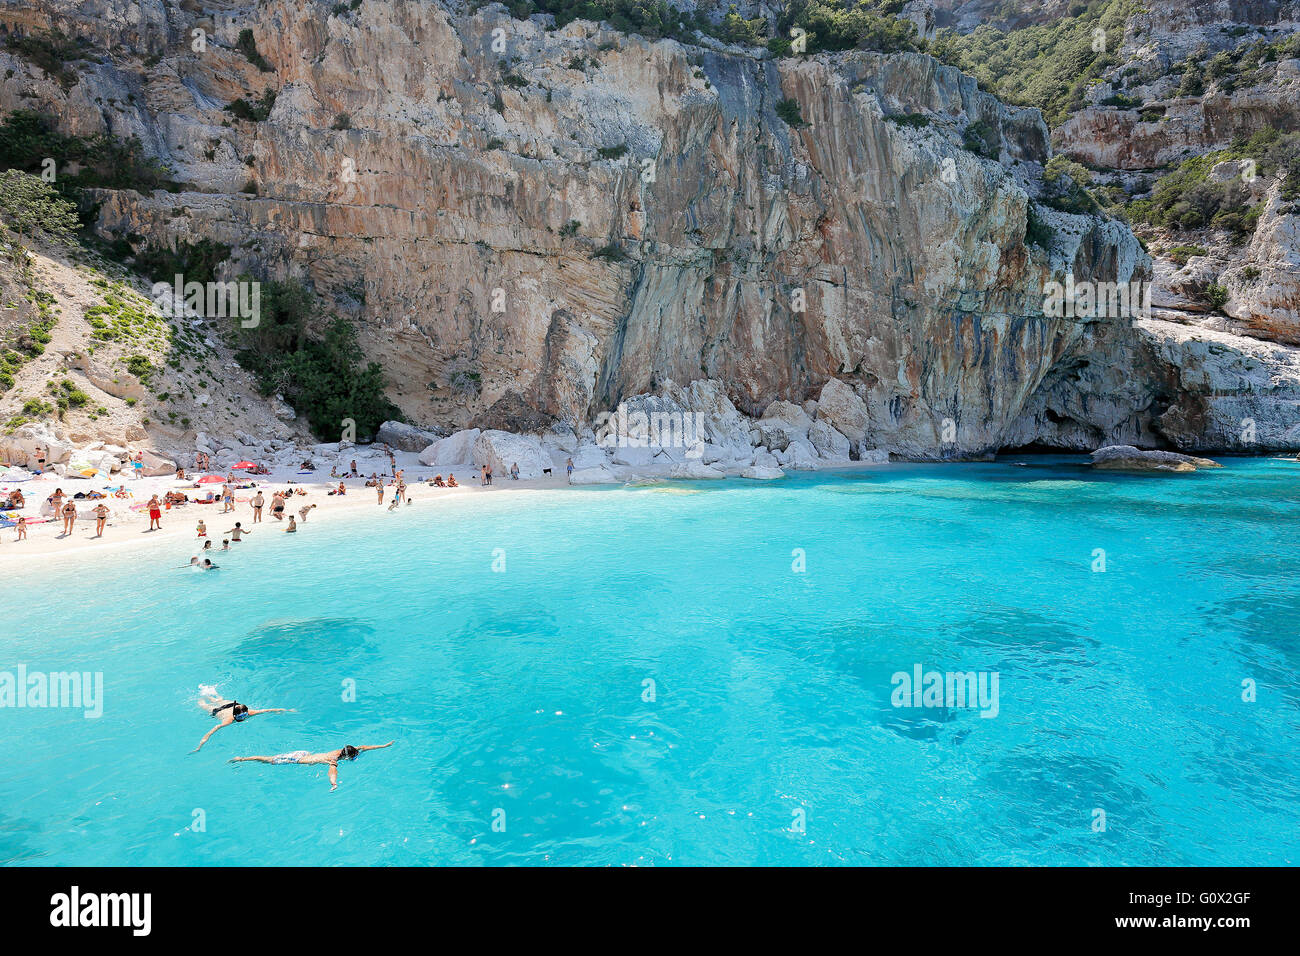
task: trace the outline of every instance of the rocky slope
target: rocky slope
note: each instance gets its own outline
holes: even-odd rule
[[[103,192],[99,225],[106,238],[143,237],[166,243],[209,238],[233,248],[227,275],[301,276],[359,324],[367,353],[385,364],[394,400],[415,423],[538,431],[556,420],[580,430],[625,399],[710,380],[746,415],[821,398],[828,379],[841,380],[866,411],[853,454],[876,448],[913,458],[971,457],[1022,444],[1089,449],[1105,443],[1256,450],[1291,446],[1300,367],[1295,351],[1169,314],[1141,322],[1044,316],[1043,289],[1053,279],[1123,283],[1149,276],[1152,264],[1129,229],[1114,221],[1041,210],[1052,235],[1026,244],[1027,218],[1052,146],[1038,111],[1009,107],[979,90],[972,79],[921,54],[850,53],[775,60],[753,49],[647,41],[579,21],[554,32],[490,6],[473,14],[455,4],[365,1],[355,10],[304,0],[196,5],[155,0],[18,0],[0,12],[11,32],[53,28],[89,40],[94,57],[71,63],[61,84],[28,57],[0,49],[0,110],[29,108],[57,118],[64,131],[134,136],[171,167],[181,192]],[[978,122],[996,141],[988,159],[963,148],[963,133]],[[236,100],[271,106],[265,118],[240,119],[227,108]],[[266,68],[236,47],[247,29]]]

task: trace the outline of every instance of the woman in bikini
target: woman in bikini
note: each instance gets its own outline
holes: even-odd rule
[[[215,732],[227,726],[242,722],[250,717],[262,714],[289,712],[295,711],[279,708],[254,710],[236,701],[224,699],[212,694],[207,694],[197,703],[200,708],[209,711],[210,715],[221,722],[205,734],[193,752],[198,752]]]
[[[101,503],[94,508],[94,513],[96,520],[96,537],[102,537],[104,532],[107,517],[109,516],[110,510],[105,504]]]
[[[231,758],[230,762],[261,762],[274,765],[327,765],[329,769],[328,774],[332,792],[338,788],[338,761],[343,760],[355,760],[362,751],[387,748],[395,742],[391,741],[382,745],[345,746],[341,749],[329,752],[313,754],[304,750],[269,756],[252,756]]]
[[[62,508],[63,527],[63,535],[72,535],[77,513],[76,504],[70,499]]]

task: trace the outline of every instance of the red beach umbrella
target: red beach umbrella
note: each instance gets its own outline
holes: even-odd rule
[[[225,481],[225,477],[218,475],[207,475],[198,479],[197,484],[214,483],[221,483]]]
[[[236,469],[247,469],[256,467],[254,463],[249,461],[241,461],[232,466]]]

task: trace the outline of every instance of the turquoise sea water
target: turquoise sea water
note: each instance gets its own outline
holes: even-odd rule
[[[5,609],[0,669],[102,671],[105,714],[92,720],[71,709],[1,710],[0,862],[11,864],[1104,864],[1295,864],[1300,861],[1300,637],[1300,464],[1236,460],[1222,471],[1164,477],[1097,474],[1068,459],[1025,458],[990,464],[892,467],[846,474],[800,474],[775,483],[723,482],[465,497],[356,520],[310,521],[298,536],[254,535],[210,574],[178,570],[189,544],[126,557],[118,569],[50,566],[1,583]],[[961,708],[895,708],[891,675],[923,669],[997,672],[998,716]],[[396,745],[342,765],[336,793],[320,768],[226,763],[229,757],[392,741]],[[200,683],[254,706],[297,708],[219,731],[199,755],[187,754],[214,722],[194,705]],[[1257,701],[1242,700],[1245,679],[1256,681]]]

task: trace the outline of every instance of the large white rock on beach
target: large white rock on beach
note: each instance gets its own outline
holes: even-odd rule
[[[393,449],[411,452],[421,452],[442,437],[438,432],[397,421],[384,421],[375,434],[375,441],[390,445]]]
[[[813,423],[809,430],[809,442],[816,451],[819,457],[828,462],[847,462],[850,458],[851,441],[825,420],[819,419]]]
[[[864,449],[860,451],[858,460],[865,463],[876,464],[889,464],[889,454],[888,449],[874,448],[872,449]]]
[[[608,468],[610,460],[604,449],[593,443],[583,442],[572,455],[575,471],[596,468]]]
[[[764,465],[751,465],[742,471],[740,477],[748,479],[761,480],[772,480],[784,477],[784,473],[782,469],[778,467],[771,467]]]
[[[724,472],[709,466],[698,460],[689,460],[684,462],[673,465],[669,472],[669,477],[677,479],[691,479],[695,480],[708,479],[722,479],[726,477]]]
[[[782,463],[784,467],[796,470],[814,470],[819,467],[820,461],[813,446],[806,440],[798,439],[790,442],[784,453],[784,457],[778,453],[778,458]]]
[[[74,450],[70,443],[59,438],[54,430],[45,422],[33,422],[18,427],[12,435],[0,437],[0,450],[9,461],[15,464],[27,463],[34,466],[36,462],[36,448],[40,447],[45,453],[46,467],[66,462]]]
[[[711,378],[692,381],[689,386],[683,388],[670,381],[665,383],[663,389],[665,395],[671,398],[688,414],[700,417],[692,420],[702,424],[704,434],[697,437],[706,442],[723,448],[730,447],[744,449],[743,456],[747,457],[752,446],[749,436],[752,425],[751,421],[737,409],[728,397],[722,383]]]
[[[480,429],[474,428],[455,432],[451,436],[434,442],[423,449],[419,456],[420,463],[427,466],[443,467],[470,463],[473,459],[473,448],[481,433]]]
[[[806,412],[799,406],[785,401],[777,401],[770,404],[757,424],[761,442],[774,451],[784,451],[792,441],[806,439],[812,422]]]
[[[869,411],[866,404],[851,387],[835,378],[831,378],[824,384],[819,400],[817,411],[818,420],[826,422],[846,437],[855,445],[865,439],[870,423]]]
[[[145,477],[156,477],[174,475],[177,466],[175,462],[150,451],[142,451],[141,455],[144,466],[142,472]]]
[[[551,458],[543,448],[539,440],[535,438],[498,430],[488,430],[480,433],[473,446],[472,453],[472,462],[477,468],[489,463],[496,478],[505,478],[514,464],[518,465],[520,480],[535,479],[543,476],[543,471],[555,468]]]
[[[619,479],[612,468],[607,463],[602,463],[596,466],[581,468],[576,468],[570,478],[570,482],[574,485],[582,485],[616,483]]]
[[[656,458],[660,455],[661,449],[657,447],[614,447],[612,451],[612,459],[614,464],[623,466],[638,467],[643,467],[654,463]]]

